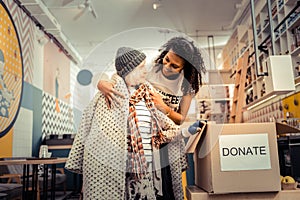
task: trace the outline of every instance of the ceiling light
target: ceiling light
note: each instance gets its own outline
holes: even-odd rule
[[[242,6],[242,4],[240,3],[236,3],[235,6],[236,9],[240,9]]]
[[[161,5],[159,3],[153,3],[153,9],[155,10]]]
[[[79,4],[78,7],[79,9],[83,9],[87,7],[86,6],[83,2],[82,4]]]

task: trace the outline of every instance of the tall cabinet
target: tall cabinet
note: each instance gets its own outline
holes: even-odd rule
[[[271,0],[271,22],[273,26],[270,26],[268,14],[268,10],[267,1],[255,1],[255,17],[257,40],[258,52],[255,52],[252,23],[250,20],[243,25],[237,26],[226,46],[223,50],[223,67],[226,69],[231,69],[232,73],[231,77],[235,80],[235,90],[233,99],[232,112],[229,121],[233,123],[238,122],[249,121],[245,116],[245,112],[253,110],[255,111],[255,107],[263,102],[270,102],[272,98],[288,94],[288,93],[296,90],[295,85],[300,84],[300,1],[294,0]],[[270,27],[273,27],[274,39],[272,44],[271,35],[272,31]],[[248,17],[251,20],[250,12]],[[254,58],[256,53],[257,59]]]

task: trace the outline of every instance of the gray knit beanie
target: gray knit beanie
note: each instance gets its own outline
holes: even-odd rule
[[[123,78],[124,79],[127,74],[132,71],[133,71],[133,69],[139,65],[145,60],[146,56],[143,52],[139,51],[129,47],[120,47],[117,51],[115,62],[115,66],[117,71],[117,74]]]

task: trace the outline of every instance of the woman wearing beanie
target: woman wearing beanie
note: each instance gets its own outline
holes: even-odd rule
[[[114,89],[124,96],[124,98],[117,97],[122,106],[109,108],[106,103],[105,96],[99,91],[84,111],[81,123],[70,152],[65,168],[71,171],[83,174],[83,195],[84,199],[157,199],[165,195],[161,189],[162,179],[156,176],[156,172],[160,172],[161,165],[159,158],[158,149],[165,143],[171,143],[194,134],[198,131],[199,122],[194,123],[188,130],[179,130],[179,127],[163,113],[155,108],[150,92],[154,88],[148,83],[144,83],[146,79],[145,58],[145,54],[137,50],[127,47],[122,47],[118,49],[115,61],[115,65],[118,75],[114,75],[115,85]],[[172,175],[171,179],[172,197],[174,199],[183,199],[182,188],[180,180],[181,174]],[[177,150],[177,157],[180,157],[180,152]]]

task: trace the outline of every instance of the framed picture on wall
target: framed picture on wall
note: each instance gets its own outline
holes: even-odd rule
[[[18,33],[13,20],[8,10],[3,1],[0,1],[0,55],[0,138],[4,136],[12,127],[18,115],[20,107],[23,89],[23,65],[22,52],[19,39]]]

